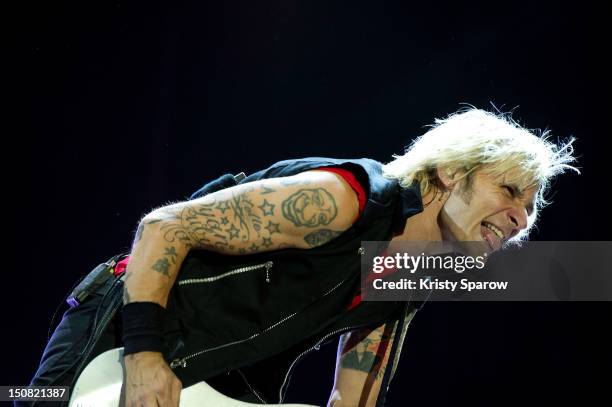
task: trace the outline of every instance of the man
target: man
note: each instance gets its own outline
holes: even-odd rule
[[[177,406],[182,388],[204,379],[238,399],[282,403],[293,367],[305,354],[340,335],[334,387],[329,402],[330,406],[374,406],[381,401],[397,364],[405,330],[419,305],[399,303],[372,303],[359,301],[361,241],[480,241],[490,253],[525,237],[545,202],[544,194],[552,177],[572,167],[572,140],[560,147],[522,128],[505,116],[470,108],[436,121],[432,129],[414,141],[405,154],[384,165],[368,159],[346,160],[315,158],[281,161],[240,181],[228,176],[196,193],[191,199],[154,210],[140,221],[124,278],[122,322],[122,341],[126,371],[126,406]],[[74,375],[61,344],[75,340],[61,332],[66,316],[49,344],[32,385],[58,384],[55,371]],[[96,350],[113,347],[108,333]]]

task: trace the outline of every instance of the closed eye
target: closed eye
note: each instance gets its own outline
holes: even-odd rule
[[[521,198],[523,197],[523,193],[519,191],[518,187],[511,185],[502,185],[502,188],[506,189],[509,193],[512,198]],[[535,204],[531,203],[526,206],[527,214],[529,216],[533,215],[534,209],[534,205]]]
[[[510,194],[511,197],[515,197],[516,195],[516,189],[513,187],[509,185],[502,185],[502,188],[506,189]]]

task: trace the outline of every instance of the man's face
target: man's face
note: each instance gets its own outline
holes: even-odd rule
[[[321,188],[303,189],[293,194],[282,205],[283,215],[297,226],[303,226],[312,227],[329,224],[337,215],[337,209],[335,201],[332,195],[324,189]]]
[[[438,222],[442,232],[443,239],[450,241],[482,241],[485,245],[485,250],[492,252],[500,249],[507,240],[513,237],[528,226],[528,216],[533,210],[534,203],[538,188],[534,187],[523,191],[513,182],[508,180],[516,179],[514,169],[498,179],[479,170],[474,174],[471,185],[467,185],[466,179],[461,180],[452,190],[448,199],[440,211]]]

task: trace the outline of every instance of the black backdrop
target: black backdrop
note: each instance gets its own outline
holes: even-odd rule
[[[343,157],[368,156],[385,162],[436,118],[457,110],[464,102],[483,108],[515,109],[515,118],[530,128],[550,128],[559,138],[576,137],[582,175],[563,175],[554,184],[553,204],[545,210],[533,240],[609,240],[606,189],[604,115],[595,112],[604,70],[599,59],[606,51],[604,13],[583,3],[501,2],[474,3],[452,2],[375,2],[243,1],[148,3],[94,0],[28,3],[19,28],[13,32],[24,63],[16,82],[25,101],[17,106],[25,115],[4,150],[5,214],[11,224],[3,290],[3,361],[1,384],[26,385],[37,365],[54,309],[77,278],[110,255],[129,248],[138,218],[154,207],[184,198],[202,183],[224,172],[251,172],[280,159],[312,155]],[[597,397],[610,371],[610,303],[428,303],[412,324],[388,406],[437,405],[563,404],[574,397]],[[291,400],[324,404],[332,383],[335,348],[328,346],[304,362],[292,382]]]

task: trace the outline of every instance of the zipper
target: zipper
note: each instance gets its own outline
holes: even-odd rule
[[[267,404],[266,402],[256,390],[251,386],[246,377],[242,372],[240,369],[235,370],[239,373],[245,383],[253,394],[260,400],[262,404]]]
[[[217,276],[202,278],[196,278],[180,280],[178,283],[179,286],[192,284],[209,283],[234,275],[257,270],[265,268],[266,272],[266,276],[265,279],[267,283],[271,283],[270,276],[270,270],[273,265],[273,261],[267,261],[267,262],[259,264],[238,268],[224,273]]]
[[[366,325],[362,324],[337,329],[325,335],[320,339],[312,346],[301,353],[295,358],[289,367],[286,373],[282,384],[279,390],[279,403],[282,403],[285,393],[284,388],[288,385],[289,381],[288,381],[291,372],[296,363],[306,355],[314,350],[320,350],[321,344],[329,338],[336,335],[359,328]]]
[[[170,368],[173,369],[180,367],[185,368],[187,365],[187,361],[206,353],[249,341],[273,329],[298,314],[301,311],[297,311],[287,316],[261,331],[254,334],[246,338],[220,345],[210,348],[206,348],[181,358],[174,359],[170,364]],[[349,276],[324,293],[321,298],[324,298],[349,279]],[[191,280],[183,280],[187,282]]]
[[[309,353],[315,350],[320,350],[321,344],[329,338],[336,335],[360,328],[368,324],[362,324],[360,325],[355,325],[338,329],[335,330],[325,335],[320,339],[312,346],[301,353],[296,357],[290,365],[286,373],[282,384],[279,390],[279,403],[282,403],[286,392],[285,387],[288,386],[290,375],[293,368],[297,362]],[[359,247],[357,251],[358,255],[365,255],[365,250],[363,247]]]

